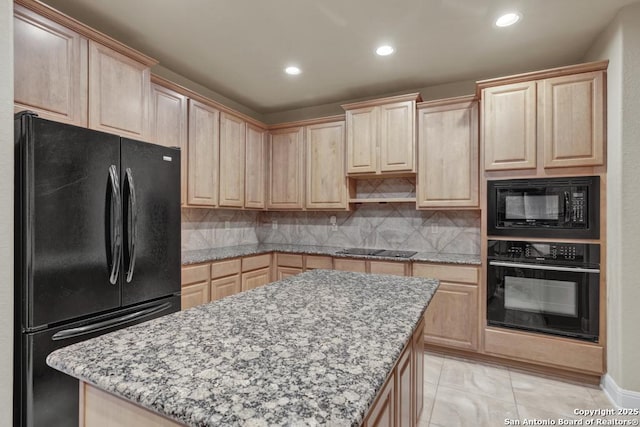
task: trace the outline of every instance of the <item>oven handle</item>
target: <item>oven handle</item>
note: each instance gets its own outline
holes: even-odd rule
[[[587,273],[600,273],[599,269],[590,268],[570,267],[556,266],[533,264],[519,263],[496,261],[490,261],[488,265],[497,266],[532,269],[537,270],[563,271],[564,272]]]

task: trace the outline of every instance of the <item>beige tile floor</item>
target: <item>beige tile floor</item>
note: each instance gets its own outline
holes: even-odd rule
[[[455,358],[426,353],[425,358],[425,390],[424,407],[419,427],[487,427],[513,425],[572,425],[568,422],[564,424],[560,420],[577,420],[577,425],[587,425],[587,419],[594,419],[594,425],[608,425],[597,423],[597,419],[608,420],[629,420],[633,426],[640,424],[640,417],[619,416],[589,417],[576,414],[575,409],[597,409],[614,408],[603,391],[595,387],[583,386],[527,374],[511,369],[487,365]],[[553,420],[556,424],[531,424],[532,420]]]

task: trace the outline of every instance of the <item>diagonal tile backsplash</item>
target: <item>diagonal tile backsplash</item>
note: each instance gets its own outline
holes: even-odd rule
[[[209,209],[182,209],[182,247],[184,251],[245,244],[266,243],[281,243],[346,247],[358,247],[412,250],[423,252],[431,252],[478,255],[480,251],[480,213],[476,211],[417,211],[414,204],[389,203],[357,205],[352,212],[263,212]],[[336,216],[337,230],[333,232],[330,223],[331,216]],[[273,221],[277,222],[277,229],[273,228]]]

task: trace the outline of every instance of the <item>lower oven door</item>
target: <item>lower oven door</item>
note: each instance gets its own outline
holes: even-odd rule
[[[599,269],[519,263],[493,260],[488,263],[487,278],[487,325],[534,331],[597,342],[599,330]]]

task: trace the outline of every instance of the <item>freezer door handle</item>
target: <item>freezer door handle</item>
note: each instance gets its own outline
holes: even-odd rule
[[[122,325],[160,312],[166,310],[171,307],[171,303],[167,302],[154,306],[132,313],[126,315],[84,326],[60,331],[53,335],[52,340],[57,341],[94,333],[106,329]]]
[[[135,185],[131,169],[127,167],[126,172],[128,190],[127,229],[128,265],[126,273],[126,282],[131,283],[134,273],[136,258],[137,223],[137,215],[138,217]]]
[[[121,198],[118,174],[118,170],[115,165],[111,165],[108,170],[110,182],[111,190],[109,213],[109,218],[107,218],[107,226],[105,227],[110,248],[110,259],[108,259],[108,267],[110,271],[109,280],[111,284],[116,284],[118,280],[122,247],[122,237],[121,233],[122,213]]]

